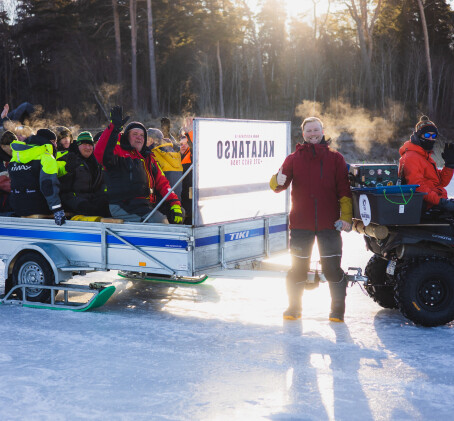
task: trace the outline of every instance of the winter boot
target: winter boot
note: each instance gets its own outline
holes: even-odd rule
[[[329,320],[333,322],[344,322],[345,305],[346,289],[347,284],[345,276],[338,282],[329,282],[330,291],[331,295],[331,310],[329,316]]]
[[[331,310],[329,316],[329,320],[333,322],[344,322],[345,305],[345,301],[333,301],[332,299],[331,306]]]
[[[299,320],[302,316],[302,297],[304,289],[304,284],[295,282],[295,281],[292,277],[291,271],[289,271],[286,281],[288,297],[289,297],[289,307],[284,312],[282,317],[286,320]]]
[[[283,315],[283,319],[288,320],[297,320],[301,318],[302,317],[302,313],[301,304],[299,307],[290,305],[289,306],[284,312]]]

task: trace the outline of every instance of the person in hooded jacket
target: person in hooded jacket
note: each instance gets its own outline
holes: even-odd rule
[[[154,128],[150,128],[147,130],[148,140],[147,144],[150,148],[154,157],[168,180],[171,187],[175,185],[181,177],[183,172],[183,168],[181,162],[181,156],[179,152],[179,147],[177,151],[169,138],[164,138],[163,133],[158,129]],[[181,200],[182,183],[181,183],[173,190]]]
[[[328,320],[335,322],[344,322],[345,302],[347,280],[341,267],[342,245],[341,230],[350,231],[352,220],[352,202],[346,162],[341,154],[330,149],[324,135],[322,122],[317,117],[308,117],[302,123],[303,144],[297,144],[295,151],[287,157],[277,174],[273,175],[270,181],[270,188],[277,193],[282,192],[292,184],[292,205],[289,217],[290,223],[290,250],[292,257],[292,266],[287,275],[286,283],[289,300],[289,306],[283,315],[284,319],[294,320],[301,319],[303,290],[310,287],[307,281],[313,244],[316,236],[318,245],[323,273],[329,284],[331,296],[331,309]]]
[[[59,195],[59,186],[57,162],[55,158],[56,152],[56,134],[48,129],[40,129],[36,134],[31,136],[24,142],[18,140],[11,143],[12,157],[8,167],[8,171],[11,181],[10,203],[16,216],[27,216],[35,214],[46,214],[53,213],[55,222],[58,226],[64,224],[66,219]]]
[[[57,136],[57,159],[64,154],[64,153],[69,151],[70,146],[73,142],[73,136],[71,131],[67,128],[63,126],[59,126],[56,128]]]
[[[95,157],[105,170],[105,177],[109,199],[109,206],[112,217],[132,222],[143,222],[141,221],[164,223],[168,222],[166,216],[156,210],[152,217],[147,219],[148,214],[153,210],[157,201],[157,194],[164,198],[170,189],[169,183],[153,157],[150,150],[146,145],[147,133],[145,128],[140,122],[133,122],[128,124],[122,134],[121,130],[130,117],[123,118],[122,106],[116,106],[111,109],[111,123],[104,131],[95,147]],[[173,191],[166,199],[169,211],[168,216],[171,223],[183,223],[183,218],[180,201]]]
[[[79,134],[75,142],[71,143],[68,154],[59,159],[66,162],[65,166],[66,174],[60,178],[60,195],[65,210],[78,214],[89,216],[95,216],[110,217],[109,203],[104,180],[102,167],[97,161],[93,154],[94,148],[94,144],[91,132],[85,131]]]
[[[446,142],[442,156],[446,164],[442,169],[438,169],[436,164],[432,157],[434,145],[438,136],[438,130],[436,126],[427,116],[423,115],[415,127],[415,131],[399,150],[401,157],[399,161],[399,175],[403,180],[404,184],[420,185],[416,189],[416,191],[426,193],[423,198],[426,210],[434,207],[454,213],[454,201],[448,198],[447,192],[445,188],[450,182],[452,178],[454,170],[454,144]]]

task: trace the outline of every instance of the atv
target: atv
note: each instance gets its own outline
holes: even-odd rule
[[[418,185],[406,185],[405,180],[399,179],[398,166],[393,164],[351,164],[349,168],[349,176],[353,199],[353,229],[364,235],[367,249],[374,253],[365,268],[365,277],[357,276],[361,281],[365,278],[364,285],[366,291],[375,302],[384,308],[399,309],[403,315],[415,323],[424,326],[436,326],[445,324],[454,320],[454,216],[435,208],[426,210],[423,199],[425,194],[417,191]]]
[[[366,280],[364,284],[366,291],[375,302],[384,308],[399,309],[402,314],[415,323],[424,326],[436,326],[445,324],[454,320],[454,217],[437,210],[422,213],[419,223],[408,225],[378,224],[370,223],[366,226],[361,219],[354,219],[354,230],[364,235],[367,249],[374,253],[365,269]]]

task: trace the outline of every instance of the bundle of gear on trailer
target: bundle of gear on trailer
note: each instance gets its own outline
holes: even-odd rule
[[[397,165],[353,165],[350,170],[353,198],[354,231],[364,235],[367,249],[374,253],[365,269],[367,280],[364,285],[368,294],[382,307],[399,309],[403,315],[417,324],[425,326],[436,326],[445,324],[454,320],[454,219],[451,214],[436,208],[425,210],[423,200],[425,193],[416,192],[418,185],[399,185],[397,177],[391,177],[392,173],[397,176]]]

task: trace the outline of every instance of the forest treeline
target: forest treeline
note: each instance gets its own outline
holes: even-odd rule
[[[243,0],[16,0],[14,9],[3,6],[0,16],[0,99],[13,107],[24,101],[39,104],[50,113],[68,109],[74,121],[95,124],[106,117],[111,104],[120,103],[140,116],[191,115],[255,119],[298,119],[297,107],[307,100],[322,104],[348,104],[352,107],[360,107],[393,121],[410,121],[421,113],[429,113],[433,119],[449,124],[454,117],[454,14],[446,0],[331,0],[332,8],[325,15],[287,16],[280,0],[261,0],[258,13],[251,11]],[[318,1],[306,2],[316,7]]]

